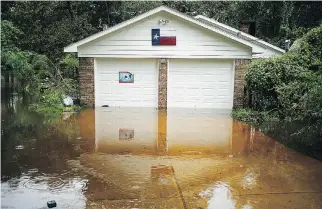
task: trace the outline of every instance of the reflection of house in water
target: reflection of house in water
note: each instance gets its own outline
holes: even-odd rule
[[[81,111],[80,116],[80,130],[82,138],[82,149],[87,152],[96,151],[104,153],[117,154],[152,155],[168,155],[172,156],[183,155],[232,155],[256,153],[269,153],[259,149],[271,149],[270,153],[275,152],[279,145],[272,139],[251,128],[245,124],[237,121],[232,120],[229,114],[221,114],[212,110],[167,109],[167,111],[150,108],[97,108],[94,110]]]
[[[220,115],[214,116],[215,113],[203,112],[195,110],[190,110],[187,112],[179,111],[175,109],[166,111],[146,108],[139,109],[113,108],[99,108],[95,110],[95,124],[96,150],[100,152],[109,153],[128,153],[137,154],[160,155],[203,154],[214,154],[219,153],[223,154],[231,152],[232,127],[233,123],[229,115]],[[134,136],[131,140],[119,140],[124,138],[124,131],[120,130],[130,130]]]
[[[80,134],[82,142],[81,145],[81,149],[86,152],[91,152],[95,150],[95,111],[91,110],[93,109],[87,109],[89,110],[81,111],[79,117]]]

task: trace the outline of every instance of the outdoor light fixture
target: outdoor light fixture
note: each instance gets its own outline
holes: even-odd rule
[[[157,22],[160,24],[162,23],[164,25],[170,22],[168,21],[170,20],[161,19]]]

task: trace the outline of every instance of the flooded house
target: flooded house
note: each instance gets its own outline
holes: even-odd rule
[[[170,107],[231,109],[242,105],[244,96],[244,83],[243,78],[245,66],[253,59],[260,58],[266,58],[283,54],[283,50],[244,32],[252,32],[252,24],[243,24],[241,28],[243,32],[203,16],[190,17],[167,7],[161,6],[88,37],[64,48],[64,52],[76,52],[80,60],[79,74],[80,78],[80,98],[82,103],[99,107],[105,105],[112,107],[144,107],[165,108]]]

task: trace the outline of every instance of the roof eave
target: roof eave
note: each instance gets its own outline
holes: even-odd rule
[[[70,46],[64,47],[64,52],[77,52],[77,46],[72,45],[68,45]]]

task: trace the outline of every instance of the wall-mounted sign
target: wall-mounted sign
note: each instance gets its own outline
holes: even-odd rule
[[[167,29],[153,29],[151,30],[152,38],[152,44],[153,46],[166,45],[176,45],[176,38],[175,34],[176,32],[175,30]]]
[[[132,129],[119,129],[119,140],[128,140],[128,141],[133,139],[134,137],[134,130]]]
[[[134,74],[131,73],[126,71],[120,71],[119,74],[119,83],[134,83]]]

